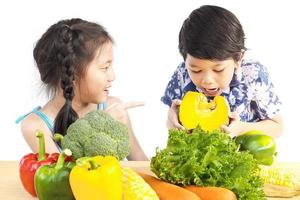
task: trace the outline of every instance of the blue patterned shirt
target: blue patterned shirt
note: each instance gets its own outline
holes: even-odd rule
[[[266,68],[258,62],[253,60],[243,60],[240,70],[236,70],[227,90],[222,92],[221,96],[224,96],[227,100],[229,104],[231,112],[236,111],[239,115],[241,121],[250,122],[256,122],[262,120],[271,118],[280,113],[281,102],[274,91],[274,88]],[[185,67],[185,63],[181,63],[176,70],[168,84],[164,95],[160,100],[165,104],[171,106],[172,100],[177,99],[181,99],[187,91],[195,91],[202,92],[201,89],[197,88],[191,80]]]

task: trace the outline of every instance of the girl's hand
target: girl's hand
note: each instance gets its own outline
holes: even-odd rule
[[[231,137],[235,137],[244,133],[244,127],[245,123],[240,121],[239,114],[238,116],[237,112],[232,112],[229,114],[230,120],[230,124],[228,126],[224,125],[221,126],[222,131],[226,132],[226,133],[230,134]]]
[[[177,99],[173,100],[170,108],[168,112],[167,127],[169,129],[173,128],[177,128],[182,130],[186,129],[179,123],[178,117],[179,107],[181,103],[181,100]]]
[[[128,122],[128,116],[127,109],[134,108],[134,107],[143,106],[144,104],[144,102],[128,102],[126,103],[120,102],[116,103],[114,103],[107,107],[107,108],[105,111],[110,115],[116,120],[122,123],[127,124]]]

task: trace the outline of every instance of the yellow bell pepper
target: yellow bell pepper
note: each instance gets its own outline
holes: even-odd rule
[[[76,165],[71,171],[69,180],[71,185],[72,191],[76,200],[122,200],[122,173],[120,165],[118,161],[115,157],[111,156],[96,156],[94,157],[86,157],[80,158],[76,161]]]
[[[184,127],[189,130],[195,128],[199,125],[203,130],[207,131],[211,131],[216,129],[220,129],[221,125],[227,125],[229,122],[229,118],[228,116],[229,110],[227,102],[225,98],[221,96],[215,96],[211,102],[208,102],[206,97],[203,93],[193,92],[187,92],[183,98],[179,110],[179,119]]]

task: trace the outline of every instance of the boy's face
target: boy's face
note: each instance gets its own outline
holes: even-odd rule
[[[216,96],[221,94],[224,90],[228,88],[231,81],[233,77],[235,69],[239,67],[239,63],[235,62],[233,59],[223,60],[223,61],[203,59],[196,58],[188,54],[187,55],[185,62],[186,67],[189,75],[192,81],[196,86],[197,88],[201,89],[206,96]]]

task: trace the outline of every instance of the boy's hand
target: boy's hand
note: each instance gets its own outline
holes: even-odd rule
[[[177,99],[173,100],[170,108],[168,112],[167,127],[169,129],[173,128],[177,128],[182,130],[186,129],[179,123],[178,117],[179,107],[181,103],[181,100]]]
[[[243,133],[244,133],[244,122],[241,122],[239,116],[237,112],[232,112],[229,114],[230,120],[230,124],[228,126],[224,125],[221,126],[222,131],[226,132],[226,133],[230,134],[231,137],[234,137],[239,135]]]

